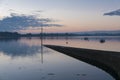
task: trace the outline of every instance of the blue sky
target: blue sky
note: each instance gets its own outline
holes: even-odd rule
[[[103,16],[104,12],[105,13],[119,9],[120,9],[120,0],[0,0],[0,17],[3,18],[3,16],[7,16],[11,14],[9,13],[27,14],[27,15],[34,14],[38,14],[36,11],[42,11],[39,13],[41,18],[48,18],[53,19],[58,21],[53,23],[55,23],[65,25],[62,27],[51,27],[45,28],[45,31],[50,32],[73,32],[84,31],[101,30],[120,30],[120,17],[118,16]],[[27,32],[39,32],[39,30],[20,30],[18,31]]]

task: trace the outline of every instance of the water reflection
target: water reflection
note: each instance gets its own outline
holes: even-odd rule
[[[70,36],[67,41],[69,44],[64,43],[66,42],[66,40],[62,38],[56,39],[44,40],[45,45],[46,44],[57,45],[65,46],[76,47],[80,48],[93,49],[101,50],[114,51],[120,52],[120,48],[119,50],[120,44],[120,36],[86,36],[88,37],[82,36],[76,36],[72,37]],[[101,44],[100,40],[104,40],[106,41],[102,41],[102,42]],[[84,39],[85,38],[87,39]]]
[[[0,41],[0,80],[114,80],[110,75],[100,69],[97,68],[88,64],[75,59],[60,53],[50,49],[43,47],[41,43],[40,39],[36,38],[34,38],[29,39],[21,39],[13,40],[15,39],[9,40],[4,40]],[[51,44],[49,43],[55,44],[57,43],[62,44],[61,41],[65,44],[64,39],[54,40],[47,39],[42,42]],[[43,64],[43,59],[44,59],[44,63]],[[68,46],[70,44],[69,42]],[[44,58],[43,57],[44,55]]]
[[[2,42],[2,41],[4,42],[7,41],[5,42],[10,41],[17,41],[21,38],[0,38],[0,42]]]
[[[28,56],[32,56],[36,55],[36,54],[41,52],[42,54],[43,52],[42,48],[43,50],[43,46],[39,45],[37,46],[33,46],[35,45],[31,46],[27,45],[28,44],[21,43],[15,39],[5,39],[1,41],[0,39],[0,52],[4,53],[4,54],[12,57],[16,57],[20,56],[23,57]]]

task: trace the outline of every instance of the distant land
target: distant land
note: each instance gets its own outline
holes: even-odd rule
[[[72,32],[75,34],[82,35],[86,36],[84,35],[91,36],[120,36],[120,30],[115,30],[113,31],[91,31],[79,32]]]
[[[0,38],[11,38],[24,37],[39,37],[43,36],[54,37],[59,36],[57,37],[64,36],[120,36],[120,30],[115,30],[117,31],[90,31],[82,32],[78,32],[64,33],[41,33],[43,34],[39,33],[34,34],[36,33],[29,33],[21,34],[17,32],[0,32]]]

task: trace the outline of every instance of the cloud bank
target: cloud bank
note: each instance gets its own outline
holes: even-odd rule
[[[120,9],[106,13],[104,13],[104,15],[113,16],[120,16]]]
[[[35,29],[37,29],[41,27],[54,27],[52,26],[59,27],[63,25],[56,24],[52,24],[53,20],[52,20],[48,18],[38,18],[37,16],[33,15],[25,15],[23,14],[19,15],[15,13],[10,13],[12,14],[8,17],[4,17],[1,21],[0,19],[0,31],[11,31],[22,30],[26,30],[30,28]]]

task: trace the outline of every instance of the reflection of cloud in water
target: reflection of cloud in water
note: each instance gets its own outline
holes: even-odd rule
[[[29,39],[27,38],[23,38],[19,40],[20,43],[25,44],[31,46],[36,46],[41,45],[41,39],[39,38],[33,38]]]
[[[26,44],[21,43],[17,41],[0,41],[0,52],[2,52],[6,55],[8,55],[12,57],[16,57],[21,56],[22,57],[29,56],[33,56],[41,52],[41,45],[36,45],[30,46]],[[47,53],[47,51],[42,52],[45,53]]]

